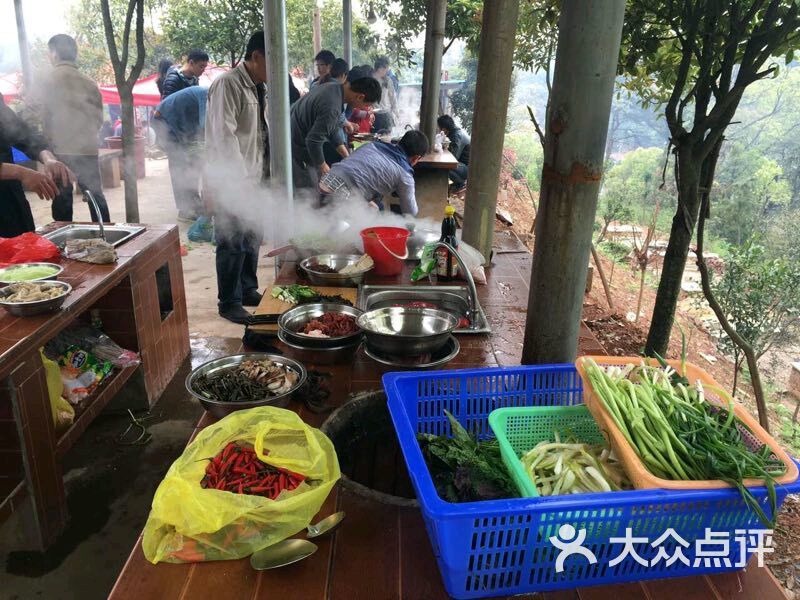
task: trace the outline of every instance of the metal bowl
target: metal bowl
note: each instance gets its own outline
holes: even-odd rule
[[[352,316],[357,320],[363,313],[360,309],[342,304],[326,303],[310,303],[297,306],[281,314],[278,320],[278,329],[290,343],[303,348],[314,348],[321,349],[345,346],[358,341],[363,333],[360,331],[344,336],[321,338],[298,333],[298,330],[311,320],[319,317],[328,312],[340,313]]]
[[[366,273],[374,267],[354,273],[347,274],[335,273],[323,273],[312,270],[315,265],[326,265],[338,271],[348,266],[357,263],[364,255],[344,254],[321,254],[304,259],[299,264],[312,284],[335,287],[356,287],[362,284]]]
[[[71,285],[65,282],[57,281],[42,281],[38,282],[16,282],[6,286],[0,290],[0,305],[11,314],[20,317],[32,316],[57,310],[64,304],[67,296],[71,293],[72,289]],[[6,301],[5,298],[13,294],[20,283],[33,284],[42,287],[60,287],[64,292],[59,296],[51,299],[29,302],[14,302]]]
[[[278,355],[265,353],[245,353],[227,356],[209,361],[194,369],[187,377],[185,381],[185,387],[201,404],[204,408],[216,418],[222,418],[236,411],[263,406],[285,407],[296,392],[305,383],[307,375],[305,367],[298,361]],[[262,400],[245,402],[229,402],[209,398],[195,390],[195,382],[200,376],[232,368],[247,360],[264,360],[267,359],[295,371],[299,376],[297,384],[287,392],[278,395],[266,397]]]
[[[361,343],[360,338],[346,345],[322,348],[311,348],[297,344],[293,341],[288,339],[283,331],[279,330],[277,334],[278,339],[287,347],[287,356],[315,365],[329,365],[342,363],[352,361],[355,354]]]
[[[374,352],[368,347],[365,346],[363,351],[366,356],[379,363],[396,369],[413,370],[425,370],[439,367],[453,360],[460,353],[460,345],[455,336],[451,335],[445,344],[436,352],[431,354],[425,362],[414,361],[409,357],[401,357],[384,355]]]
[[[417,356],[422,354],[435,352],[447,343],[451,333],[458,326],[458,318],[449,312],[435,309],[425,308],[387,307],[365,312],[357,321],[360,328],[364,330],[368,347],[375,353],[403,356]]]
[[[52,263],[42,262],[35,262],[29,263],[11,265],[0,269],[0,286],[6,286],[14,283],[56,280],[59,275],[63,272],[64,268],[60,265]],[[3,279],[6,275],[25,267],[48,267],[56,269],[56,272],[49,276],[39,278],[24,280],[11,280]]]

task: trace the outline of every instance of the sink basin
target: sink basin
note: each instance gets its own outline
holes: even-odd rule
[[[94,224],[72,224],[57,229],[49,233],[44,236],[62,249],[64,248],[68,240],[75,239],[91,239],[100,238],[100,230],[98,225]],[[104,228],[106,240],[115,247],[120,245],[128,241],[145,230],[145,227],[140,226],[118,225],[105,225]]]
[[[364,311],[392,306],[405,305],[412,302],[419,302],[428,303],[439,309],[448,311],[460,318],[465,317],[468,309],[469,288],[465,286],[396,286],[362,285],[359,289],[357,306]],[[459,334],[487,333],[491,330],[483,310],[479,305],[475,319],[477,327],[473,329],[465,328],[457,328],[452,333]]]

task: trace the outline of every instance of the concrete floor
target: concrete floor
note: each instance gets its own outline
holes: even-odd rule
[[[57,544],[45,554],[25,552],[26,543],[19,523],[13,518],[0,527],[0,553],[6,565],[0,575],[0,597],[11,599],[41,598],[90,600],[107,596],[146,520],[154,491],[171,463],[182,451],[203,410],[184,392],[183,381],[192,366],[238,350],[244,328],[221,319],[216,313],[216,289],[213,245],[192,243],[183,261],[192,349],[190,359],[185,362],[152,412],[153,417],[147,421],[153,439],[147,446],[121,446],[115,440],[127,427],[128,417],[119,415],[100,416],[65,457],[64,469],[71,520],[67,530]],[[142,223],[175,223],[176,217],[166,160],[147,160],[147,178],[139,181],[140,214]],[[105,191],[113,221],[125,222],[123,193],[121,187]],[[49,202],[29,197],[38,226],[51,222]],[[263,288],[271,285],[273,263],[264,259],[260,265],[259,279]],[[76,201],[74,215],[76,221],[89,220],[88,206]],[[189,225],[180,223],[182,240]]]

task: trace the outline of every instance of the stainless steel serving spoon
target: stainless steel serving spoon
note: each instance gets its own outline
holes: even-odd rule
[[[285,540],[267,547],[252,554],[250,559],[251,565],[255,570],[264,570],[282,567],[298,562],[314,554],[319,547],[307,540],[293,538]],[[330,515],[318,522],[307,527],[307,537],[311,539],[323,536],[334,531],[341,523],[345,517],[345,513],[341,511]]]

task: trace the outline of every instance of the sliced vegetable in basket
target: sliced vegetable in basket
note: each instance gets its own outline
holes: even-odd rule
[[[541,496],[615,491],[632,488],[630,482],[612,452],[605,445],[582,443],[573,438],[567,438],[563,443],[557,430],[554,434],[555,441],[542,441],[520,458],[526,472],[536,487]]]
[[[702,383],[691,385],[670,366],[659,367],[642,364],[602,368],[593,361],[585,360],[584,368],[595,393],[631,447],[652,474],[663,479],[693,481],[720,480],[736,487],[746,503],[766,526],[773,528],[776,502],[775,477],[785,473],[785,465],[773,455],[768,444],[754,449],[747,446],[743,433],[753,433],[736,415],[730,400],[727,407],[707,401]],[[762,479],[768,490],[773,518],[769,519],[752,494],[742,482],[747,479]]]
[[[439,496],[448,502],[464,502],[516,497],[519,495],[515,485],[504,465],[501,458],[499,445],[496,439],[478,441],[466,431],[450,413],[445,410],[444,412],[450,422],[452,437],[440,436],[429,434],[418,434],[417,438],[424,458]]]

